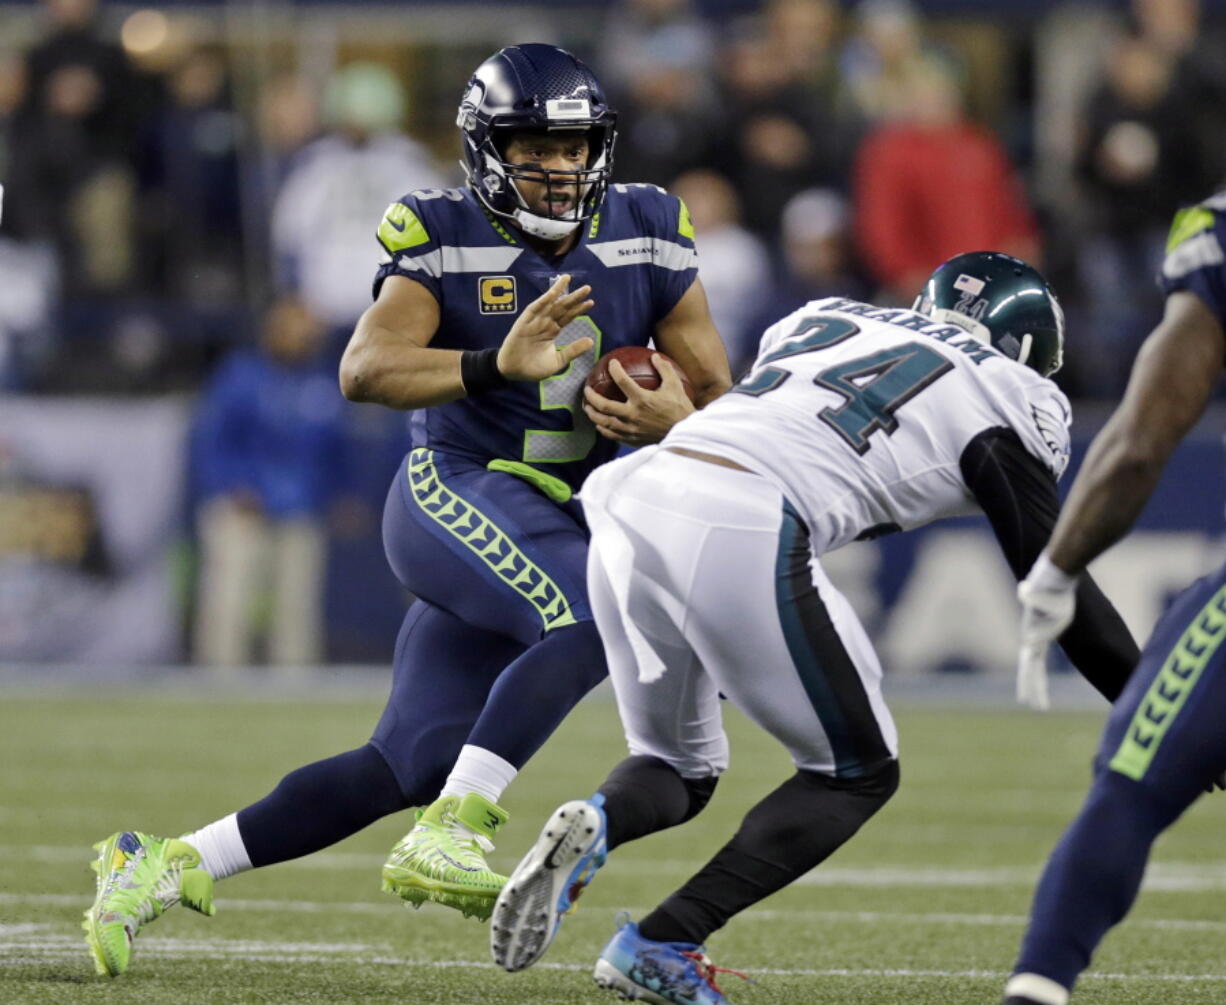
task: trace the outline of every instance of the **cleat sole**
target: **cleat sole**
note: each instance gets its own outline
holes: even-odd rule
[[[510,972],[526,969],[541,958],[555,937],[563,915],[574,909],[571,892],[576,894],[576,872],[586,856],[591,856],[593,836],[600,831],[602,822],[598,809],[585,801],[576,801],[559,807],[547,822],[534,846],[516,868],[494,907],[490,944],[491,954],[497,965]]]
[[[474,894],[471,890],[459,891],[443,883],[439,883],[411,873],[402,881],[391,880],[385,876],[381,889],[400,898],[410,907],[418,909],[428,901],[458,910],[464,917],[484,921],[490,917],[497,895],[496,891],[486,895]]]

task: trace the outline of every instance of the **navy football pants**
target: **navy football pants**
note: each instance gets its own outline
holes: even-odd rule
[[[586,597],[587,532],[577,502],[558,505],[520,478],[419,447],[412,452],[390,490],[384,517],[384,542],[391,566],[405,587],[421,599],[407,615],[397,642],[391,699],[371,741],[389,762],[406,796],[437,789],[465,741],[488,749],[520,768],[543,743],[566,714],[606,673],[604,656]]]
[[[1134,901],[1153,842],[1226,770],[1226,644],[1226,570],[1226,566],[1185,590],[1158,623],[1135,672],[1109,718],[1097,758],[1095,782],[1080,813],[1054,851],[1037,890],[1030,923],[1015,972],[1037,973],[1070,989],[1106,932],[1123,918]]]
[[[406,615],[395,647],[393,681],[389,702],[367,746],[301,768],[285,777],[272,793],[238,813],[239,828],[253,865],[262,866],[303,855],[327,846],[404,807],[431,802],[438,795],[464,743],[479,745],[521,768],[580,699],[607,674],[604,653],[586,599],[587,531],[577,502],[559,506],[520,478],[419,448],[411,452],[392,485],[384,515],[384,541],[390,564],[402,583],[419,598]]]

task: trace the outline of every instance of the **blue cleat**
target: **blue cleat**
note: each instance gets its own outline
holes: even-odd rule
[[[510,972],[523,970],[539,960],[553,940],[565,915],[574,909],[576,900],[606,860],[606,821],[602,795],[597,794],[590,799],[567,802],[554,811],[534,845],[507,880],[496,902],[491,919],[490,940],[491,953],[496,964]]]
[[[646,939],[639,932],[637,924],[627,921],[619,929],[601,953],[593,973],[594,980],[600,986],[617,992],[622,998],[664,1005],[732,1005],[714,980],[717,973],[729,973],[747,979],[741,972],[715,967],[698,944],[659,942]]]

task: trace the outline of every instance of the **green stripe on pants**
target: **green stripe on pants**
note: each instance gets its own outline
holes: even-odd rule
[[[1193,619],[1166,660],[1141,702],[1120,745],[1109,764],[1111,770],[1138,781],[1144,777],[1167,731],[1185,704],[1188,696],[1226,635],[1226,613],[1223,608],[1226,597],[1226,586],[1222,586]]]
[[[547,574],[527,557],[497,525],[467,500],[461,498],[443,484],[433,459],[433,451],[418,447],[411,452],[407,472],[413,498],[421,510],[480,559],[491,572],[535,607],[541,617],[545,631],[576,623],[566,596]]]

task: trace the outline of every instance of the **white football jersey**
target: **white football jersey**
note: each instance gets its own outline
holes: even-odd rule
[[[811,302],[765,331],[753,370],[727,394],[675,426],[664,443],[725,457],[773,481],[805,518],[819,555],[877,530],[914,528],[940,518],[981,512],[962,479],[960,460],[967,445],[984,431],[1003,428],[1015,431],[1027,449],[1059,478],[1069,460],[1069,401],[1054,383],[957,328],[908,310],[888,309],[834,297]]]

